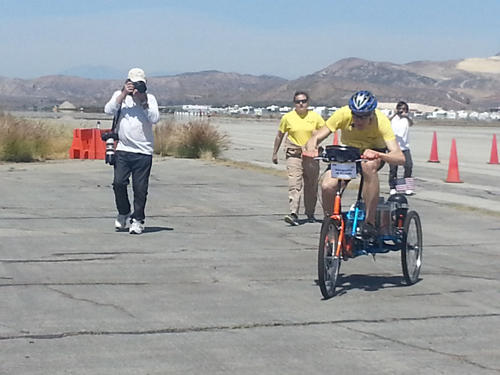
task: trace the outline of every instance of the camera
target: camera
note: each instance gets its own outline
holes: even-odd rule
[[[143,94],[147,91],[147,87],[145,83],[146,82],[139,81],[137,82],[133,82],[134,87],[139,93]]]
[[[105,163],[110,165],[114,165],[115,163],[115,142],[118,141],[118,134],[117,134],[113,132],[106,132],[101,135],[101,139],[106,143],[105,160]]]
[[[128,79],[125,83],[131,82],[136,90],[140,93],[142,94],[146,93],[147,89],[146,83],[142,81],[133,82],[129,80]],[[133,92],[129,93],[127,94],[129,95],[133,95]]]

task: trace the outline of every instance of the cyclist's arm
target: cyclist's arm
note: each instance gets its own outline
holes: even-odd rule
[[[310,139],[307,141],[304,147],[304,150],[308,151],[312,151],[317,149],[318,145],[324,140],[332,133],[330,129],[326,126],[321,127],[321,128],[314,132]]]
[[[379,159],[392,165],[403,165],[405,162],[405,157],[400,148],[396,140],[395,139],[391,140],[385,141],[388,151],[388,153],[379,153]]]

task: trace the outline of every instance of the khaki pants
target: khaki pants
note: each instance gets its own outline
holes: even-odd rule
[[[319,161],[312,158],[306,157],[302,158],[302,148],[294,144],[286,139],[285,147],[287,174],[288,172],[288,185],[289,205],[290,213],[298,214],[302,192],[304,192],[304,206],[306,215],[314,215],[317,199],[319,168]]]

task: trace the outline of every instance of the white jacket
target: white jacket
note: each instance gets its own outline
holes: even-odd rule
[[[128,95],[122,103],[120,117],[118,121],[116,131],[118,134],[119,140],[116,149],[118,151],[122,151],[152,155],[154,146],[153,125],[157,123],[160,118],[157,101],[153,94],[147,94],[149,109],[144,109],[132,96]],[[115,99],[120,95],[121,91],[116,91],[110,100],[105,106],[104,110],[106,114],[114,116],[118,111],[120,104]]]

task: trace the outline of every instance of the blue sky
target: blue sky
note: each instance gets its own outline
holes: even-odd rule
[[[413,1],[381,0],[245,0],[181,0],[177,1],[163,0],[134,1],[124,0],[0,0],[0,77],[33,78],[45,75],[57,74],[74,67],[91,65],[112,67],[125,72],[132,67],[142,67],[147,72],[190,72],[206,70],[216,70],[257,75],[268,74],[291,79],[316,72],[343,58],[357,57],[375,61],[386,61],[400,64],[420,60],[440,61],[473,57],[490,57],[500,52],[500,0],[418,0]]]

